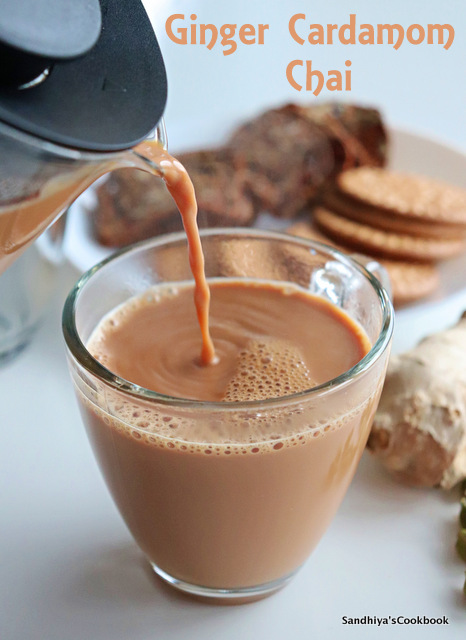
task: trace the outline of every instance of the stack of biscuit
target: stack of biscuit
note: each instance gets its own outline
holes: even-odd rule
[[[288,230],[292,233],[316,239],[347,251],[359,252],[375,258],[385,266],[391,279],[394,301],[397,306],[415,301],[433,292],[438,285],[439,279],[437,265],[439,261],[453,257],[466,249],[466,191],[428,178],[371,167],[362,167],[340,173],[331,188],[325,190],[318,205],[312,211],[312,220],[295,225]]]

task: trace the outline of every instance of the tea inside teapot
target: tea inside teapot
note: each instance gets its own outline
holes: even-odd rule
[[[114,169],[135,167],[158,176],[163,176],[163,170],[159,165],[164,157],[165,134],[162,122],[157,128],[155,139],[140,144],[133,149],[117,153],[90,153],[37,141],[32,137],[2,125],[0,140],[2,159],[0,166],[0,274],[88,187],[98,178]]]

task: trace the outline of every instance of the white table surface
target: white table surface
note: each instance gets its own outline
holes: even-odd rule
[[[458,511],[457,494],[405,489],[392,481],[366,453],[340,511],[320,545],[292,583],[282,591],[261,602],[237,607],[216,607],[192,601],[163,586],[149,571],[107,493],[82,427],[65,362],[60,325],[61,305],[78,272],[68,266],[63,273],[63,287],[35,341],[16,361],[0,370],[0,424],[3,432],[0,453],[0,640],[206,640],[276,640],[406,638],[464,638],[466,634],[466,601],[461,593],[465,568],[454,552]],[[295,57],[308,58],[317,55],[289,42],[286,21],[295,12],[306,11],[312,22],[344,22],[350,10],[342,0],[325,4],[234,1],[198,0],[194,2],[147,0],[145,4],[156,25],[170,80],[167,122],[174,147],[182,148],[186,130],[193,145],[215,137],[218,129],[262,108],[298,98],[284,78],[284,64]],[[466,11],[464,1],[409,3],[404,0],[383,3],[355,0],[350,9],[369,22],[451,22],[457,31],[454,46],[447,52],[421,47],[353,51],[353,91],[344,99],[379,105],[390,122],[411,131],[421,131],[466,149],[464,72]],[[205,22],[271,22],[270,44],[226,57],[194,47],[181,47],[168,41],[162,27],[169,14],[194,12]],[[448,617],[449,626],[343,626],[342,617],[411,616]],[[415,319],[427,334],[429,327],[452,322],[466,298],[456,298],[448,305]],[[322,68],[341,68],[347,51],[337,46],[318,51]]]

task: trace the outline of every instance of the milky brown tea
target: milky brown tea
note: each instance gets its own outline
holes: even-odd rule
[[[91,390],[77,384],[78,397],[88,433],[111,492],[133,536],[158,573],[177,585],[195,585],[208,590],[240,590],[279,583],[301,566],[323,534],[338,507],[357,466],[367,438],[382,383],[383,362],[374,375],[353,385],[329,387],[324,395],[307,391],[348,371],[366,355],[372,345],[363,329],[341,309],[292,285],[227,279],[211,282],[210,330],[216,351],[217,363],[205,366],[200,361],[201,338],[190,286],[158,285],[120,305],[102,319],[87,342],[87,350],[110,371],[139,386],[163,394],[159,399],[138,397],[99,383]]]

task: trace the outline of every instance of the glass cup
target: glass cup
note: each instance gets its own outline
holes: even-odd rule
[[[84,274],[70,294],[64,307],[63,326],[72,379],[88,435],[110,491],[130,531],[158,575],[173,586],[197,596],[242,601],[268,595],[286,584],[303,564],[327,528],[343,498],[364,449],[384,379],[393,327],[393,312],[389,297],[376,278],[357,262],[324,245],[280,233],[257,230],[219,229],[201,232],[208,279],[287,284],[323,297],[342,309],[364,328],[372,346],[368,354],[349,370],[334,379],[309,390],[274,399],[229,403],[196,401],[162,395],[117,377],[89,354],[85,346],[92,332],[105,315],[129,299],[146,291],[192,282],[184,234],[172,234],[126,248]]]

